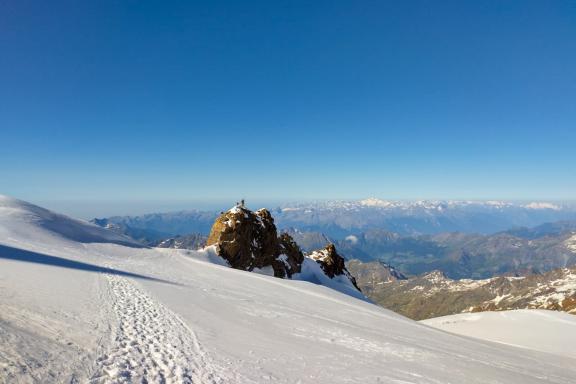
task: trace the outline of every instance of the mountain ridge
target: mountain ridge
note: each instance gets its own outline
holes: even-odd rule
[[[545,223],[563,220],[576,220],[576,206],[569,204],[535,203],[531,204],[506,202],[482,201],[382,201],[378,204],[369,199],[349,201],[329,201],[286,204],[270,210],[276,218],[278,227],[282,230],[293,227],[305,232],[320,232],[332,238],[341,238],[375,228],[384,229],[405,236],[432,234],[454,231],[469,233],[493,233],[517,227],[531,227]],[[151,230],[168,234],[168,236],[183,235],[194,232],[208,234],[212,223],[219,213],[215,211],[190,210],[170,213],[154,213],[137,216],[118,216],[107,218],[108,222],[142,230]]]
[[[440,271],[431,271],[415,277],[396,276],[392,275],[393,267],[382,265],[377,262],[363,263],[357,260],[350,260],[348,264],[349,269],[354,273],[359,286],[370,299],[382,306],[416,320],[421,320],[429,318],[470,312],[499,311],[522,309],[542,309],[565,312],[576,315],[576,267],[556,269],[542,274],[533,274],[525,276],[501,276],[478,280],[466,279],[452,280]]]

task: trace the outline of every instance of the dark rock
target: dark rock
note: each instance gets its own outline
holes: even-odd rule
[[[304,256],[300,248],[290,235],[286,233],[282,233],[279,238],[279,240],[281,251],[281,256],[284,255],[283,259],[283,263],[287,274],[289,278],[295,273],[299,273],[301,270],[301,265],[304,260]]]
[[[216,219],[206,243],[207,246],[217,245],[219,255],[228,261],[231,267],[249,271],[258,268],[272,267],[276,277],[290,277],[295,273],[300,272],[304,256],[298,246],[289,235],[283,234],[278,238],[277,230],[272,216],[268,210],[263,209],[253,212],[242,205],[238,205],[228,211],[223,213]]]
[[[324,249],[312,252],[308,257],[316,261],[321,267],[324,272],[328,277],[333,278],[336,276],[344,275],[349,278],[353,285],[360,291],[355,279],[346,268],[345,263],[345,259],[337,253],[336,248],[333,244],[328,244]]]

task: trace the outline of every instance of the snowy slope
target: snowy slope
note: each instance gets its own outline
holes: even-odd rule
[[[228,268],[209,250],[202,252],[168,249],[144,249],[108,243],[122,241],[108,232],[93,232],[87,224],[49,213],[46,220],[47,211],[10,199],[3,199],[0,214],[0,383],[56,383],[67,382],[114,383],[133,382],[204,383],[576,383],[576,366],[573,359],[454,335],[419,324],[374,305],[323,286],[303,281],[284,280]],[[64,235],[59,234],[60,224],[67,229]]]
[[[576,317],[565,313],[543,310],[514,310],[512,311],[471,313],[452,315],[425,320],[421,322],[430,326],[458,334],[517,346],[533,350],[546,352],[569,357],[576,358]]]
[[[69,241],[87,243],[100,242],[121,244],[131,246],[142,246],[127,237],[104,229],[98,226],[85,221],[73,219],[63,215],[55,213],[29,203],[6,196],[0,194],[0,237],[13,242],[23,240],[28,245],[31,238],[37,243],[43,242],[48,243],[53,237]]]

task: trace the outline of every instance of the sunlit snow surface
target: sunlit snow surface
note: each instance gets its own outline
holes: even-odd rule
[[[324,286],[304,281],[283,280],[260,274],[229,269],[211,249],[201,252],[166,249],[147,249],[111,243],[125,243],[126,239],[98,230],[86,223],[68,219],[11,199],[0,198],[0,383],[59,383],[63,382],[120,383],[160,382],[173,383],[543,383],[576,383],[576,365],[572,358],[458,336],[425,326],[363,301]],[[58,234],[62,224],[66,229],[65,237]]]
[[[545,352],[568,357],[576,358],[576,316],[561,312],[544,310],[513,310],[511,311],[470,313],[445,316],[421,321],[422,323],[451,332],[459,334]]]

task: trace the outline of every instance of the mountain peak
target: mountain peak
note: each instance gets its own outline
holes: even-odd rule
[[[264,208],[254,211],[249,210],[242,204],[238,204],[220,215],[213,224],[206,246],[216,246],[218,254],[233,268],[249,271],[271,268],[275,277],[288,278],[300,273],[305,259],[300,247],[288,233],[283,233],[279,236],[274,220],[270,212]],[[359,291],[354,279],[346,269],[343,257],[338,254],[334,245],[330,244],[324,249],[315,251],[306,257],[310,261],[315,261],[320,267],[323,273],[330,279],[343,276]],[[315,280],[322,281],[322,278],[318,279],[314,276]]]
[[[363,206],[384,207],[389,207],[395,205],[392,202],[372,197],[370,198],[364,199],[359,201],[359,204]]]
[[[525,208],[532,209],[538,209],[542,210],[543,209],[556,210],[560,210],[560,207],[554,204],[546,202],[532,202],[524,206]]]

